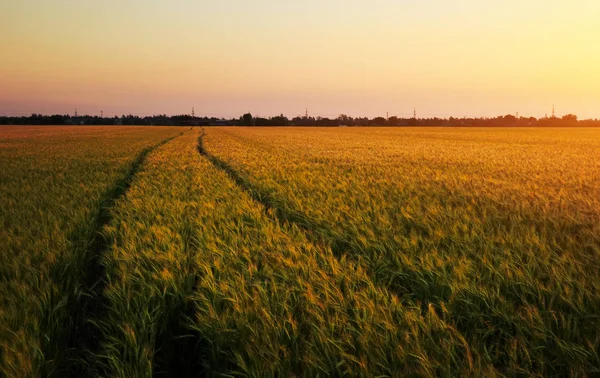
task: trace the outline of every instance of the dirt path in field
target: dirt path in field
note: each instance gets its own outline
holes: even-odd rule
[[[148,155],[159,147],[182,135],[182,131],[180,134],[166,139],[152,146],[145,149],[134,159],[126,173],[106,192],[98,212],[94,215],[93,232],[83,236],[77,233],[69,238],[73,243],[84,245],[85,249],[82,253],[85,267],[79,275],[80,279],[76,288],[68,287],[61,279],[64,272],[68,267],[69,262],[60,262],[54,267],[53,278],[64,295],[64,301],[70,316],[69,323],[64,325],[67,341],[68,359],[55,361],[56,367],[49,375],[64,377],[102,376],[102,362],[97,359],[101,355],[102,335],[100,331],[100,324],[103,320],[107,305],[103,293],[105,285],[104,269],[101,260],[108,247],[107,242],[102,233],[103,228],[112,221],[111,209],[116,202],[125,196],[133,181]],[[53,351],[43,351],[46,360],[53,357]]]
[[[315,244],[322,244],[326,241],[333,253],[338,259],[345,255],[352,247],[349,241],[338,238],[328,237],[324,231],[327,226],[319,224],[314,220],[301,213],[292,211],[285,209],[278,205],[276,198],[265,192],[258,189],[250,183],[250,181],[241,174],[234,168],[226,162],[218,157],[206,151],[203,144],[204,130],[199,137],[198,148],[199,153],[210,161],[214,166],[223,171],[242,189],[250,195],[252,199],[261,204],[268,210],[274,210],[276,220],[280,225],[286,222],[294,224],[303,230],[308,240]]]

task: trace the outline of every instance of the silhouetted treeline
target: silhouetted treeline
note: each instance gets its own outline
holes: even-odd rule
[[[218,118],[198,117],[193,117],[189,115],[178,115],[174,116],[160,115],[147,116],[143,117],[132,115],[124,115],[120,117],[102,117],[85,115],[81,116],[61,115],[53,115],[49,116],[38,114],[32,114],[31,116],[13,117],[0,117],[0,124],[9,125],[121,125],[160,126],[210,125],[220,125],[229,124],[228,120],[223,120]]]
[[[555,127],[588,126],[600,126],[600,119],[577,120],[577,116],[570,114],[560,117],[546,117],[538,119],[534,117],[517,117],[510,115],[488,118],[400,118],[395,116],[387,118],[381,117],[368,118],[363,116],[355,118],[342,114],[336,118],[316,117],[295,117],[290,119],[283,115],[265,118],[261,117],[255,117],[248,113],[237,118],[227,119],[212,117],[193,117],[189,115],[178,115],[174,116],[160,115],[146,116],[124,115],[120,117],[102,117],[85,115],[76,117],[68,115],[50,115],[32,114],[31,116],[13,117],[0,117],[0,124],[9,125],[134,125],[157,126],[486,126],[495,127],[518,126]]]

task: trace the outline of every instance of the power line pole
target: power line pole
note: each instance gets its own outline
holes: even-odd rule
[[[413,116],[415,120],[417,119],[416,108],[417,107],[414,107]]]
[[[552,118],[555,118],[555,107],[553,104],[552,109]]]
[[[308,108],[306,108],[305,114],[305,118],[308,119]]]
[[[103,114],[103,110],[101,110],[101,118],[104,118]]]
[[[195,110],[193,106],[192,109],[192,113],[191,114],[192,118],[195,118]]]
[[[75,110],[74,117],[78,117],[78,113],[77,108]]]

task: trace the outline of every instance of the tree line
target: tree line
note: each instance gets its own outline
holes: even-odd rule
[[[388,118],[380,117],[352,117],[342,114],[336,118],[299,116],[290,119],[282,114],[274,117],[257,117],[247,113],[238,118],[194,117],[190,115],[177,115],[173,116],[161,115],[146,116],[142,117],[135,115],[124,115],[120,117],[102,117],[86,115],[79,116],[63,115],[51,115],[33,114],[29,116],[12,117],[6,116],[0,117],[0,124],[9,125],[133,125],[156,126],[493,126],[537,126],[542,127],[553,126],[557,127],[566,126],[600,126],[600,120],[594,119],[578,120],[577,115],[569,114],[562,117],[545,117],[541,118],[529,117],[516,117],[512,115],[508,115],[489,118],[485,117],[477,118],[457,118],[453,117],[445,118],[401,118],[394,116]]]

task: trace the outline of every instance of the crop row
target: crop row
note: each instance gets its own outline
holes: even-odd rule
[[[351,374],[367,376],[405,374],[433,375],[475,371],[470,350],[457,332],[443,321],[432,308],[424,313],[419,308],[402,305],[396,296],[375,286],[361,267],[345,259],[338,260],[326,246],[307,240],[303,232],[292,224],[281,222],[233,181],[229,176],[196,151],[197,134],[189,133],[159,148],[149,156],[127,194],[113,209],[113,221],[105,230],[111,245],[103,260],[108,280],[103,296],[108,299],[108,313],[103,323],[105,365],[109,376],[193,375],[304,376]]]
[[[316,240],[324,240],[341,260],[350,261],[365,271],[374,284],[395,294],[405,306],[421,307],[424,314],[432,311],[464,337],[481,369],[490,368],[501,374],[556,375],[600,373],[600,188],[599,148],[596,130],[432,130],[349,129],[343,130],[263,129],[210,129],[204,140],[204,148],[214,161],[235,176],[255,198],[260,199],[280,218],[297,224]]]
[[[142,156],[156,144],[178,134],[179,130],[171,128],[105,128],[3,127],[0,131],[0,303],[0,376],[17,377],[62,375],[66,369],[72,369],[82,358],[77,349],[79,345],[76,335],[82,332],[84,304],[89,296],[93,274],[90,269],[98,239],[96,235],[105,208],[120,191]]]
[[[596,158],[600,153],[596,130],[584,130],[312,129],[213,128],[186,132],[170,128],[10,128],[0,131],[0,219],[2,247],[0,254],[0,376],[35,376],[339,376],[592,375],[600,372],[600,168]]]

